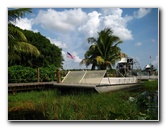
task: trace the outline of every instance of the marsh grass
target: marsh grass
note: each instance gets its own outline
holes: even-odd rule
[[[143,86],[142,90],[136,91],[135,92],[129,91],[119,91],[107,93],[99,94],[92,91],[79,91],[75,90],[68,92],[67,90],[65,93],[55,89],[53,90],[44,90],[40,91],[22,92],[15,94],[17,95],[8,94],[8,119],[11,120],[139,120],[138,116],[140,112],[140,110],[137,105],[133,102],[128,101],[129,97],[135,97],[141,92],[145,90],[150,90],[150,91],[154,90],[158,87],[157,82],[152,82],[146,82]],[[153,87],[151,86],[153,83]]]
[[[158,90],[159,90],[159,86],[157,85],[159,85],[158,80],[154,80],[156,81],[144,81],[143,88],[144,90],[153,91],[151,92]]]

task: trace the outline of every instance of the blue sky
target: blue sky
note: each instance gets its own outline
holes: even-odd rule
[[[147,64],[152,63],[156,67],[158,67],[158,57],[159,59],[158,50],[159,39],[158,24],[158,8],[33,8],[31,14],[27,14],[22,18],[15,23],[15,25],[23,29],[27,29],[36,32],[40,32],[44,36],[48,38],[54,44],[62,48],[62,52],[64,59],[64,69],[82,68],[86,68],[84,65],[80,66],[79,63],[83,58],[86,51],[89,47],[87,40],[87,38],[92,36],[95,37],[97,36],[97,32],[107,27],[109,27],[113,30],[113,34],[121,38],[123,43],[119,45],[121,51],[125,53],[130,57],[134,57],[139,63],[142,69]],[[67,57],[66,52],[69,52],[76,57],[74,60]]]

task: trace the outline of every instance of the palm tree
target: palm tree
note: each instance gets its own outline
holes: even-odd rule
[[[120,53],[120,47],[119,49],[118,44],[122,43],[122,42],[119,37],[113,35],[113,33],[111,29],[109,28],[105,28],[105,29],[98,32],[98,36],[97,38],[91,37],[88,38],[88,43],[90,43],[92,44],[89,48],[87,52],[84,54],[85,58],[79,63],[81,64],[85,64],[86,66],[90,66],[88,65],[92,64],[92,68],[90,69],[94,70],[96,67],[101,70],[104,70],[108,68],[112,69],[112,65],[113,67],[117,61],[121,58]]]
[[[36,56],[40,55],[40,53],[37,48],[29,43],[28,42],[25,36],[21,30],[22,29],[20,29],[11,23],[16,21],[16,19],[19,19],[25,15],[25,13],[31,13],[31,9],[25,8],[21,9],[9,10],[8,13],[8,46],[9,60],[20,59],[19,55],[17,54],[20,52],[31,53],[31,54]]]

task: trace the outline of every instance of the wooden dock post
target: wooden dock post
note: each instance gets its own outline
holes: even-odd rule
[[[57,69],[57,83],[61,83],[61,78],[60,71],[61,70]]]

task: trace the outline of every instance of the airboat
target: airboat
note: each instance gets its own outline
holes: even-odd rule
[[[139,76],[141,76],[141,80],[146,80],[151,81],[158,80],[158,75],[155,75],[155,74],[157,70],[151,63],[149,64],[147,64],[144,68],[142,74]]]
[[[67,88],[90,88],[94,89],[99,93],[101,93],[113,91],[125,89],[134,89],[140,87],[141,84],[138,78],[138,71],[140,71],[140,67],[138,62],[133,58],[129,57],[125,58],[121,58],[121,60],[117,63],[116,70],[116,76],[118,77],[110,77],[106,76],[106,70],[96,70],[78,71],[69,71],[62,81],[63,82],[57,83],[58,82],[54,83],[55,88],[56,87]]]

